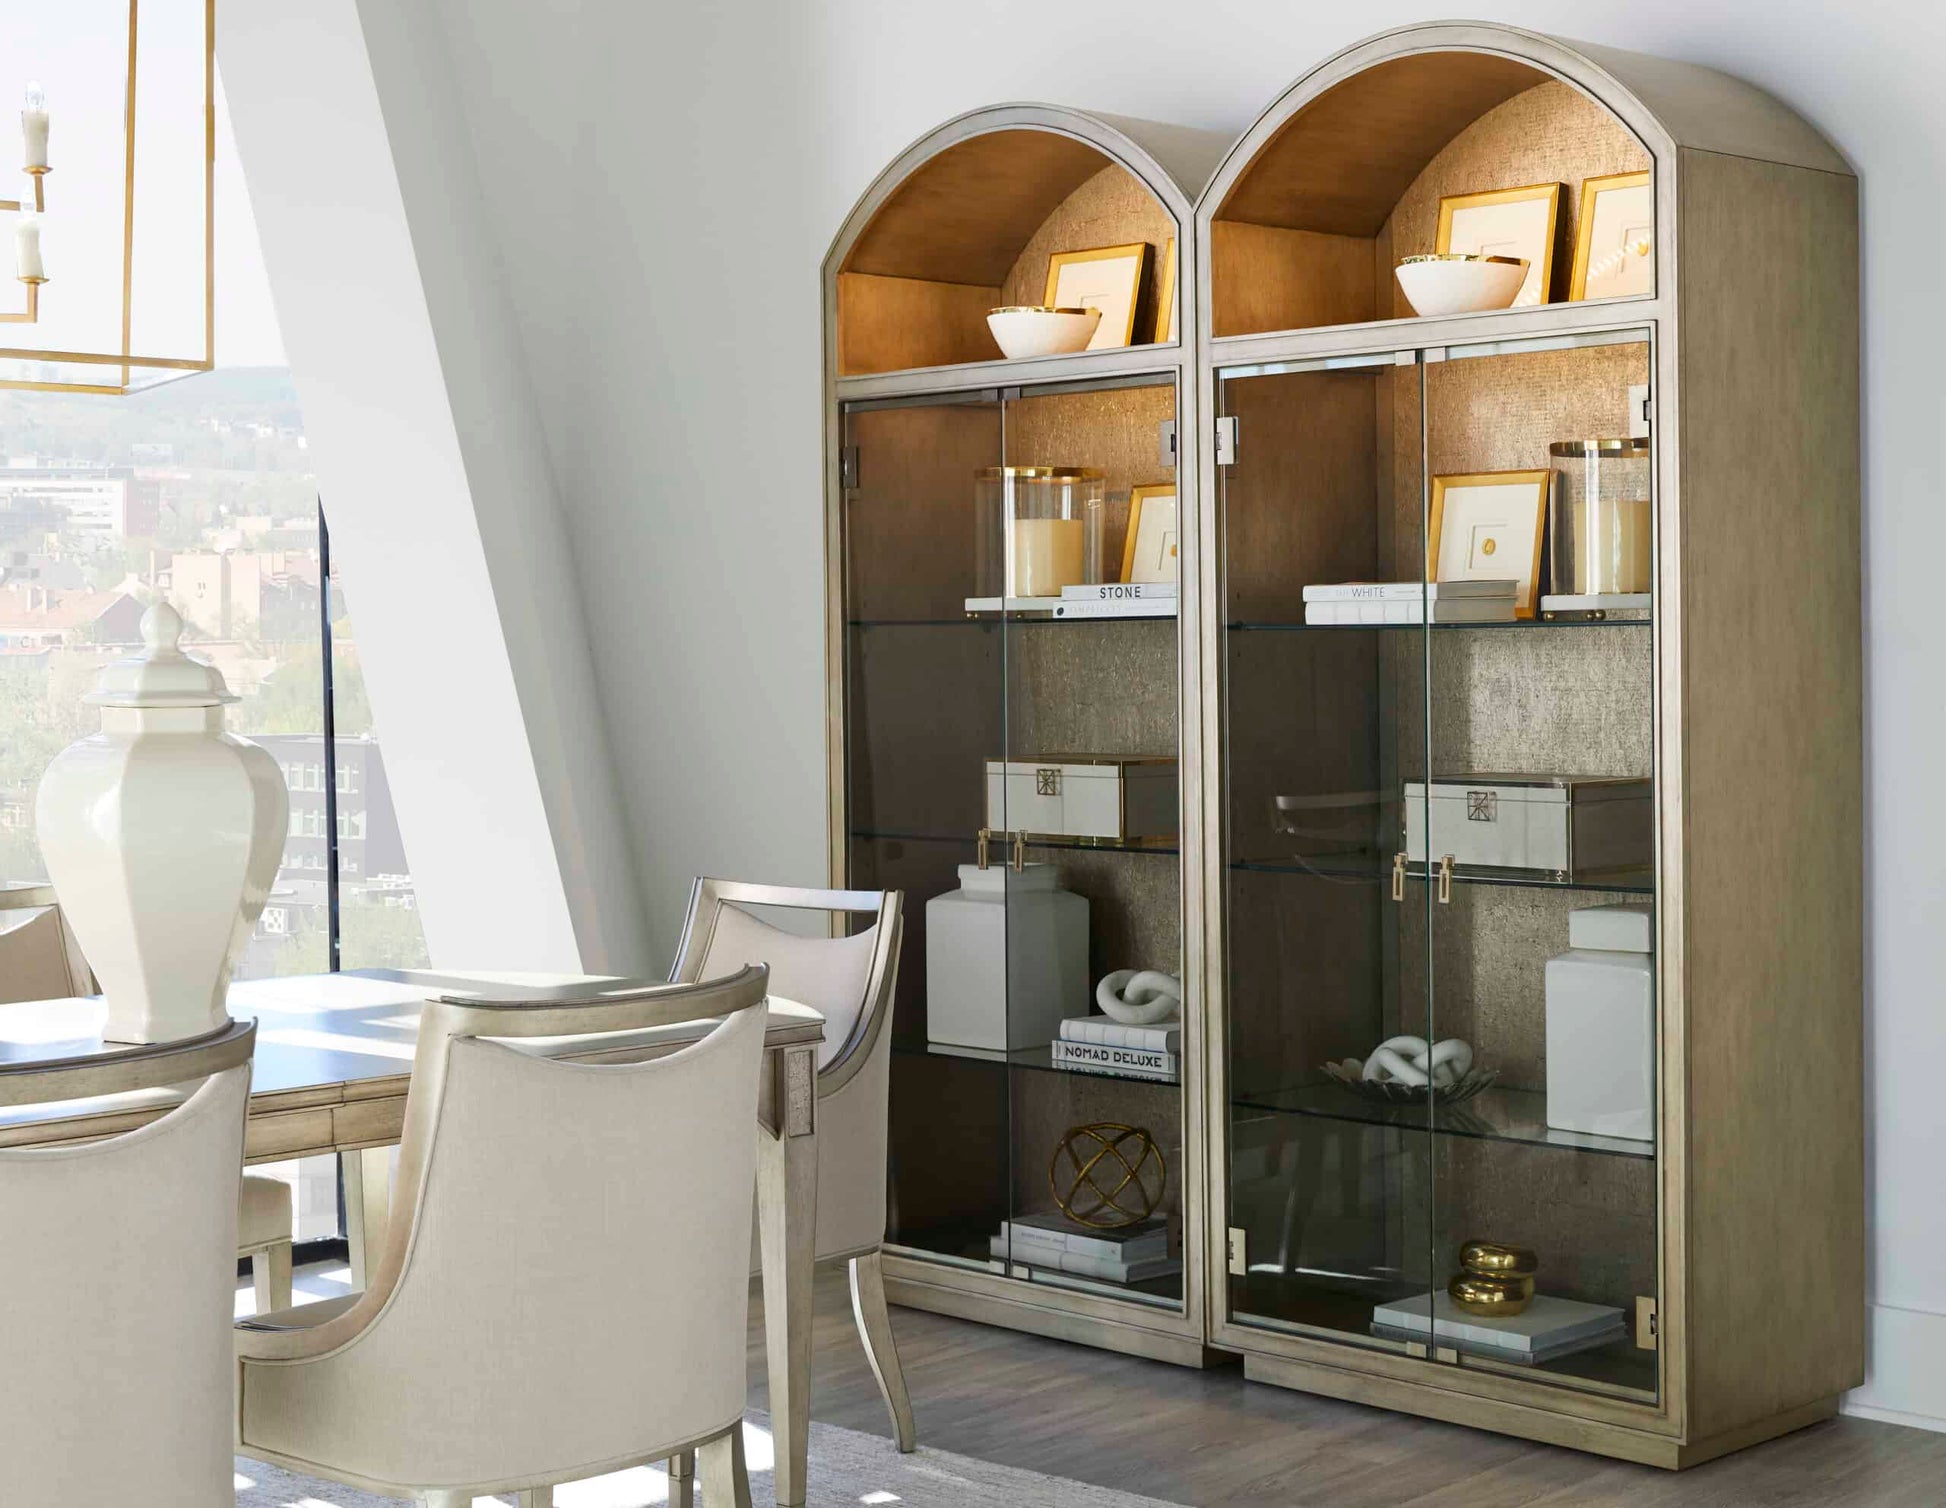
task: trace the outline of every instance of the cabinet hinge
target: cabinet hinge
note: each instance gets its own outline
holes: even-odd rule
[[[1236,1276],[1248,1276],[1246,1231],[1241,1228],[1228,1228],[1227,1265],[1229,1274]]]
[[[1235,463],[1238,449],[1238,420],[1236,416],[1224,416],[1215,420],[1216,465],[1227,466]]]
[[[1649,384],[1628,386],[1628,435],[1632,438],[1647,438],[1651,433],[1654,415],[1652,394]]]
[[[1638,1348],[1646,1350],[1659,1350],[1659,1330],[1656,1298],[1648,1296],[1637,1296],[1635,1308],[1635,1342]]]
[[[1164,469],[1173,468],[1178,464],[1177,447],[1177,427],[1175,419],[1161,421],[1158,427],[1158,462]]]
[[[858,448],[854,446],[843,446],[840,452],[840,486],[848,490],[859,486],[859,461]]]

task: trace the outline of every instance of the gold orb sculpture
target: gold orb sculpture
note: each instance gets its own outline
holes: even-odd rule
[[[1117,1229],[1135,1225],[1150,1217],[1161,1204],[1166,1188],[1167,1170],[1163,1155],[1149,1130],[1115,1123],[1095,1123],[1071,1127],[1058,1143],[1049,1167],[1050,1190],[1064,1215],[1082,1225],[1097,1229]]]

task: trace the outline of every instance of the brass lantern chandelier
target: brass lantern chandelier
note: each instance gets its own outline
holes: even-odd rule
[[[26,178],[16,198],[0,198],[0,388],[123,395],[214,367],[215,0],[64,0],[63,6],[28,12],[7,26],[9,45],[0,55],[0,98],[22,84],[3,70],[16,62],[30,75],[23,88],[17,161]],[[0,115],[0,193],[5,193],[10,133]]]

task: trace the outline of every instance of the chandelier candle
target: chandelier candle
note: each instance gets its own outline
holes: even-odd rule
[[[24,145],[24,167],[28,172],[48,170],[49,117],[44,93],[38,83],[30,83],[27,87],[24,107],[21,115]]]
[[[18,217],[15,235],[16,275],[19,280],[31,282],[46,281],[40,243],[41,225],[35,216],[23,213]]]

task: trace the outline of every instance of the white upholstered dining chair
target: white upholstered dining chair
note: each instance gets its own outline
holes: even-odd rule
[[[62,912],[51,884],[0,886],[0,1004],[93,995],[98,985]],[[243,1174],[239,1186],[237,1258],[251,1261],[255,1307],[259,1312],[290,1307],[292,1295],[293,1211],[289,1185],[267,1176]]]
[[[423,1009],[385,1244],[364,1292],[238,1323],[236,1449],[286,1468],[446,1508],[513,1491],[523,1508],[551,1503],[553,1485],[696,1452],[710,1508],[750,1508],[742,1445],[748,1290],[740,1259],[750,1240],[757,1151],[753,1134],[766,1027],[764,969],[685,987],[656,986],[582,1003],[508,1005],[434,1000]],[[588,1036],[633,1031],[654,1052],[655,1029],[718,1015],[725,1018],[704,1040],[647,1061],[570,1062],[510,1045],[512,1039],[547,1037],[546,1054],[578,1049]],[[598,1044],[610,1055],[635,1050],[613,1038]]]
[[[816,1255],[818,1262],[847,1261],[854,1315],[867,1357],[887,1407],[899,1451],[915,1449],[915,1424],[889,1318],[881,1266],[887,1219],[890,1021],[902,934],[902,895],[896,891],[847,891],[785,887],[701,878],[694,885],[671,979],[683,983],[753,963],[768,964],[772,992],[820,1011],[827,1023],[818,1076]],[[810,936],[773,925],[752,911],[753,906],[780,913],[814,914],[827,925],[836,916],[872,916],[871,924],[845,936]]]
[[[200,1038],[55,1063],[0,1063],[0,1107],[190,1086],[187,1096],[135,1131],[68,1146],[0,1149],[0,1291],[7,1303],[0,1344],[0,1501],[40,1508],[86,1508],[140,1504],[147,1508],[205,1508],[234,1499],[230,1434],[236,1199],[255,1023],[235,1023]]]

